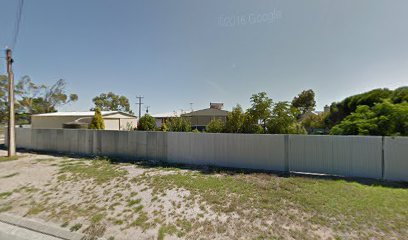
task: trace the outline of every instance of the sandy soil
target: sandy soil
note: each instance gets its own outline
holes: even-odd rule
[[[6,207],[8,213],[35,219],[36,220],[70,228],[81,226],[75,230],[110,239],[157,239],[165,236],[165,239],[188,239],[207,238],[222,239],[226,236],[217,234],[212,223],[222,223],[227,225],[239,217],[233,214],[227,215],[220,213],[216,213],[209,208],[204,206],[195,198],[191,198],[189,191],[181,189],[170,189],[157,192],[140,180],[149,176],[172,174],[184,170],[174,171],[154,171],[128,164],[118,164],[115,168],[126,173],[122,176],[107,181],[96,183],[94,179],[79,178],[69,173],[61,173],[61,168],[65,166],[77,166],[89,165],[91,161],[80,161],[71,158],[25,153],[19,153],[19,160],[0,162],[0,192],[8,192],[12,194],[0,200],[0,207]],[[6,156],[6,152],[0,149],[0,156]],[[90,228],[98,228],[94,234]],[[192,231],[193,225],[198,231]],[[234,228],[229,229],[233,232]],[[206,235],[202,235],[204,231]]]
[[[275,198],[271,194],[262,199],[262,194],[251,192],[243,202],[242,197],[247,189],[241,184],[250,183],[251,189],[255,186],[260,190],[273,188],[282,189],[271,193],[275,194],[284,193],[286,188],[294,189],[293,185],[284,178],[262,174],[239,175],[230,178],[227,174],[211,173],[211,178],[206,178],[205,169],[189,169],[121,163],[113,164],[103,160],[93,160],[58,156],[24,153],[19,153],[19,159],[10,161],[0,161],[0,211],[22,216],[87,234],[91,240],[95,237],[103,237],[110,240],[137,239],[331,239],[338,238],[339,230],[343,238],[358,239],[362,236],[368,239],[381,239],[384,234],[377,229],[362,231],[359,224],[350,231],[336,223],[340,219],[328,219],[341,227],[335,228],[320,222],[317,213],[303,211],[290,201],[292,195]],[[402,236],[403,230],[398,230],[394,236]],[[0,156],[6,156],[5,150],[0,150]],[[179,185],[173,183],[178,181]]]

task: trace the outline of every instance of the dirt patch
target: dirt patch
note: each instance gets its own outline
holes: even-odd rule
[[[20,154],[18,159],[13,161],[0,162],[0,210],[21,216],[25,216],[87,234],[89,239],[102,236],[108,239],[132,239],[136,237],[140,239],[272,239],[277,238],[292,239],[375,238],[380,239],[386,237],[403,238],[407,236],[408,200],[408,191],[403,188],[386,188],[379,186],[367,186],[343,181],[310,179],[298,177],[285,178],[263,173],[251,174],[223,171],[216,172],[134,164],[113,163],[106,159],[80,159],[33,154]],[[372,206],[378,206],[374,212]]]

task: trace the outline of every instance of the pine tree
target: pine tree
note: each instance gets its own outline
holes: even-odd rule
[[[89,129],[105,129],[104,121],[102,117],[101,110],[98,108],[95,109],[95,114],[90,124]]]

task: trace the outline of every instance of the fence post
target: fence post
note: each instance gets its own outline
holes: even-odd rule
[[[384,160],[385,156],[384,149],[385,142],[385,138],[386,137],[382,136],[382,150],[381,155],[382,153],[381,158],[381,179],[384,180],[385,166],[385,158]]]
[[[289,135],[285,134],[284,137],[284,171],[287,175],[288,174],[290,173],[289,162]]]

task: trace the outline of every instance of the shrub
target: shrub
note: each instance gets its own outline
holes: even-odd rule
[[[101,110],[98,108],[95,109],[95,114],[89,126],[89,129],[105,129],[104,121],[102,117]]]
[[[167,128],[168,126],[168,131],[175,132],[190,132],[191,130],[191,124],[189,119],[182,117],[171,117],[166,123]]]
[[[138,124],[137,129],[143,131],[154,131],[156,128],[156,123],[155,118],[148,114],[145,114],[144,116],[140,118]]]
[[[219,119],[213,119],[206,127],[206,132],[213,133],[219,133],[223,132],[224,128],[224,123]]]

